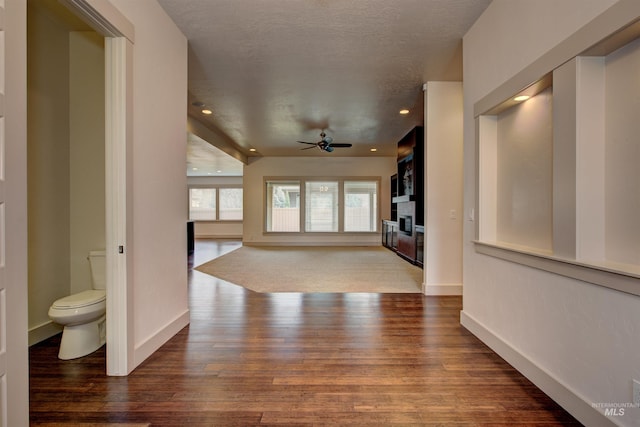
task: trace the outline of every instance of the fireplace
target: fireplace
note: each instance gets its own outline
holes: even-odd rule
[[[415,221],[415,211],[416,209],[414,201],[398,202],[397,204],[398,210],[398,229],[397,254],[411,262],[415,262],[416,256],[416,242],[414,229],[416,224]]]
[[[399,231],[404,233],[410,235],[413,233],[413,219],[411,215],[403,215],[398,218]]]

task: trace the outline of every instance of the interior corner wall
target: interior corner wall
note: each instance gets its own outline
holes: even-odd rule
[[[639,409],[628,409],[624,416],[607,419],[603,416],[604,409],[595,409],[592,404],[607,402],[632,402],[632,378],[640,378],[637,356],[640,351],[640,298],[635,296],[476,253],[474,249],[475,223],[465,220],[464,230],[463,297],[462,323],[482,339],[586,425],[637,425],[640,419]],[[568,0],[564,1],[494,0],[464,37],[464,195],[465,215],[472,218],[476,204],[476,130],[474,114],[474,104],[617,2],[613,0]]]
[[[244,167],[244,182],[243,187],[244,199],[243,244],[251,245],[381,245],[381,233],[356,235],[352,234],[339,235],[318,233],[287,235],[283,233],[275,233],[268,235],[264,233],[264,177],[346,177],[353,176],[380,177],[380,186],[379,193],[381,209],[381,219],[387,219],[390,215],[390,177],[397,172],[397,157],[333,157],[329,154],[322,157],[267,157],[254,160]]]
[[[462,237],[463,207],[463,100],[461,82],[427,82],[425,93],[425,166],[425,248],[424,293],[428,295],[460,295],[462,291]]]
[[[36,3],[28,1],[27,18],[27,112],[29,118],[27,122],[27,156],[28,238],[29,293],[28,325],[30,333],[42,328],[47,330],[42,337],[32,338],[36,342],[60,331],[54,328],[50,330],[51,322],[47,314],[52,301],[70,294],[70,271],[69,256],[70,242],[69,109],[69,41],[67,28]]]
[[[93,31],[74,31],[69,34],[70,57],[69,74],[70,87],[69,108],[70,206],[70,249],[69,253],[70,273],[70,294],[91,289],[92,279],[88,255],[91,250],[104,250],[106,230],[105,217],[106,212],[105,199],[105,62],[104,37]]]
[[[187,113],[187,40],[155,0],[110,0],[135,27],[135,41],[133,47],[133,163],[133,249],[133,294],[134,368],[189,322],[189,312],[187,296],[187,182],[185,170],[187,143],[186,121]]]

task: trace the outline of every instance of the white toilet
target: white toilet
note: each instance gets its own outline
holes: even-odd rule
[[[81,292],[56,300],[49,309],[48,315],[53,322],[64,326],[58,357],[65,360],[78,358],[90,354],[105,344],[106,338],[106,268],[105,251],[90,251],[89,258],[93,289]]]

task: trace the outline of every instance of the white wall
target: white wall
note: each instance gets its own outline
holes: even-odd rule
[[[29,330],[52,324],[47,314],[52,301],[70,294],[70,204],[69,181],[70,168],[69,143],[69,97],[70,93],[69,76],[69,29],[46,9],[33,2],[29,2],[28,9],[28,126],[28,183],[29,317]],[[54,329],[42,335],[43,339],[61,329]]]
[[[105,114],[104,37],[92,31],[80,32],[69,33],[70,53],[69,77],[70,83],[69,112],[69,142],[70,170],[69,174],[70,230],[70,293],[76,293],[92,287],[90,267],[87,257],[90,250],[105,249]]]
[[[552,229],[553,225],[552,213],[553,161],[552,89],[547,89],[534,97],[505,111],[498,116],[497,127],[498,131],[497,146],[497,241],[505,242],[551,252],[553,247]]]
[[[397,172],[397,159],[393,157],[332,157],[329,153],[324,157],[271,157],[254,160],[244,168],[244,226],[243,243],[249,245],[271,244],[308,245],[381,245],[381,233],[357,235],[293,235],[264,235],[264,177],[306,177],[310,176],[327,177],[350,176],[379,176],[381,180],[379,197],[381,202],[381,219],[390,217],[390,176]]]
[[[640,351],[640,298],[635,296],[476,253],[472,241],[475,235],[475,222],[465,221],[464,240],[464,309],[461,317],[464,324],[551,395],[588,425],[606,425],[607,420],[590,407],[592,403],[609,402],[631,402],[632,378],[640,378],[637,355]],[[612,0],[571,0],[563,1],[495,0],[464,37],[465,214],[470,215],[476,201],[476,131],[473,108],[476,102],[547,52],[616,2]],[[618,425],[637,425],[640,417],[636,409],[627,409],[625,416],[610,420]]]
[[[133,312],[135,352],[134,366],[140,363],[189,321],[187,294],[187,243],[186,234],[187,206],[186,201],[187,189],[185,169],[186,161],[187,40],[155,0],[113,0],[111,1],[135,27],[135,41],[133,49],[133,118],[133,267]]]
[[[637,82],[640,74],[640,39],[628,45],[622,48],[607,57],[606,66],[606,118],[605,191],[607,196],[606,205],[606,258],[610,261],[639,265],[640,261],[640,228],[637,224],[640,207],[640,192],[637,187],[640,182],[640,151],[638,140],[640,133],[640,121],[637,116],[640,109],[640,87]]]
[[[204,186],[209,185],[232,186],[242,186],[243,180],[243,176],[212,177],[200,176],[187,176],[187,182],[189,186]]]
[[[424,293],[429,294],[438,294],[459,295],[462,291],[462,266],[463,176],[463,153],[462,114],[463,102],[461,82],[427,82],[425,94],[425,209],[425,244]]]

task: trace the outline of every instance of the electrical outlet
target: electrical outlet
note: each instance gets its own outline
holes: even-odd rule
[[[640,406],[640,381],[633,379],[633,404],[636,405]]]

